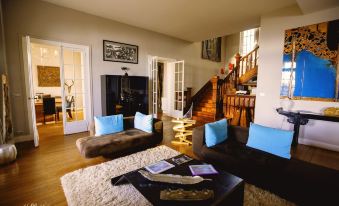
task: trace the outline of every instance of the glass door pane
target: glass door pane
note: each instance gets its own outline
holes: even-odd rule
[[[183,111],[184,93],[184,61],[177,61],[179,62],[174,62],[174,103],[174,109],[177,117],[182,117],[183,115]]]
[[[158,88],[158,61],[156,57],[152,57],[151,68],[151,73],[152,91],[152,113],[154,118],[157,118],[158,98],[158,92],[157,94]]]
[[[86,97],[88,100],[89,91],[86,87],[85,69],[89,66],[85,64],[85,50],[80,49],[76,48],[63,47],[62,51],[63,55],[63,64],[64,98],[64,108],[63,113],[65,121],[64,125],[66,134],[74,133],[83,131],[87,131],[87,121],[88,105],[86,101]]]

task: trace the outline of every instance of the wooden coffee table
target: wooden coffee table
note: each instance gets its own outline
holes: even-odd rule
[[[111,179],[112,185],[128,182],[134,186],[146,199],[154,205],[174,205],[178,206],[183,205],[188,206],[192,205],[196,206],[219,205],[227,205],[238,206],[243,205],[244,191],[244,181],[240,178],[215,167],[219,174],[213,175],[205,175],[204,178],[212,179],[212,181],[204,181],[200,183],[192,185],[184,185],[153,182],[146,179],[138,172],[140,169],[128,173]],[[178,201],[160,200],[160,191],[168,188],[175,189],[180,189],[178,188],[193,190],[210,189],[214,191],[214,198],[208,200],[190,201]],[[194,159],[186,163],[178,165],[171,160],[173,158],[165,160],[176,166],[162,173],[163,174],[174,174],[192,176],[191,172],[188,166],[198,164],[204,164],[204,162]],[[182,154],[175,157],[176,158],[182,156]]]

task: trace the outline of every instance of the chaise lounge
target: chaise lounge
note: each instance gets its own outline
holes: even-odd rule
[[[124,131],[116,133],[106,135],[98,136],[94,136],[95,132],[94,124],[91,124],[90,129],[90,136],[86,137],[80,138],[76,141],[76,145],[81,155],[87,158],[91,158],[99,156],[119,156],[125,154],[131,153],[147,148],[155,146],[161,142],[163,138],[163,122],[157,119],[153,119],[153,133],[148,133],[135,128],[134,127],[134,117],[123,117],[124,127]]]
[[[251,148],[246,146],[249,134],[249,129],[236,126],[228,126],[228,138],[223,142],[212,147],[207,147],[205,143],[205,130],[204,125],[193,129],[193,153],[205,161],[217,165],[229,172],[239,176],[249,183],[270,191],[299,205],[338,205],[339,177],[339,171],[316,165],[293,158],[289,159],[282,158],[262,151]]]

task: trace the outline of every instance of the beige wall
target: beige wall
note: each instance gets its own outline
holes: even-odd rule
[[[302,15],[299,11],[297,7],[293,7],[261,17],[261,30],[259,42],[260,46],[259,53],[259,62],[258,79],[257,100],[255,114],[255,122],[261,124],[278,128],[293,129],[291,124],[287,123],[286,118],[276,113],[275,109],[287,104],[280,99],[280,90],[284,37],[284,31],[287,29],[333,20],[339,18],[339,7],[306,15]],[[319,121],[310,120],[309,124],[301,127],[300,137],[299,142],[304,144],[315,145],[321,147],[339,151],[339,124],[331,122]],[[338,107],[339,103],[329,102],[305,101],[290,101],[291,110],[306,110],[318,113],[322,111],[326,107]]]
[[[240,33],[235,33],[230,35],[229,35],[225,37],[225,59],[226,69],[228,69],[228,63],[232,63],[235,64],[236,62],[234,56],[235,58],[236,53],[240,52],[239,51],[240,37]]]
[[[185,66],[186,86],[193,86],[193,92],[195,92],[210,79],[212,75],[216,74],[224,64],[224,53],[222,53],[223,61],[219,63],[216,63],[201,59],[201,42],[194,43],[188,42],[160,34],[141,29],[73,10],[34,0],[6,0],[3,5],[5,9],[4,14],[7,55],[11,88],[11,96],[13,107],[14,130],[16,134],[24,134],[28,131],[27,124],[26,100],[24,80],[24,75],[20,52],[20,39],[22,35],[29,35],[36,38],[61,41],[65,42],[90,46],[91,50],[91,71],[93,87],[92,90],[93,95],[94,115],[101,115],[100,75],[109,74],[123,74],[120,68],[125,65],[130,68],[129,75],[148,75],[147,60],[147,55],[153,55],[181,60],[185,60]],[[103,39],[139,45],[139,64],[132,64],[116,63],[103,61]]]
[[[38,74],[37,67],[38,65],[43,66],[53,66],[61,68],[60,67],[60,63],[59,48],[55,46],[51,46],[32,43],[31,52],[32,58],[33,82],[34,90],[34,94],[39,93],[49,94],[52,96],[61,96],[62,90],[61,92],[61,87],[39,87],[38,80]],[[40,53],[43,52],[43,54]],[[40,50],[42,49],[43,51]]]
[[[0,1],[0,76],[1,74],[5,74],[7,73],[6,62],[5,48],[4,33],[3,18],[2,1]],[[0,91],[0,100],[1,104],[0,109],[0,113],[1,121],[3,121],[2,119],[3,113],[3,109],[2,105],[3,97],[2,99],[3,94],[2,93],[2,89]],[[2,81],[2,80],[0,81],[1,83]],[[0,77],[1,79],[1,75]],[[3,87],[0,87],[1,88]]]

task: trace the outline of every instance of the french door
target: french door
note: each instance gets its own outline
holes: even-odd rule
[[[152,114],[154,118],[157,118],[158,108],[158,62],[157,57],[151,57],[151,63],[150,67],[151,71],[150,72],[151,76],[150,76],[152,87]]]
[[[26,91],[27,103],[28,118],[29,132],[28,136],[33,137],[35,147],[39,147],[39,134],[37,129],[36,118],[35,104],[34,93],[33,78],[32,65],[31,44],[31,40],[29,36],[25,36],[23,37],[22,38],[22,44],[23,62],[25,78]]]
[[[90,90],[89,67],[88,48],[82,46],[67,44],[62,44],[61,47],[61,65],[62,70],[61,75],[61,81],[62,85],[64,85],[62,93],[63,105],[63,113],[64,134],[69,134],[81,132],[88,130],[88,125],[91,118],[91,111]]]
[[[60,59],[60,71],[61,91],[63,124],[64,134],[69,134],[88,131],[89,122],[92,118],[91,89],[89,62],[89,47],[87,46],[77,45],[45,40],[35,39],[31,39],[28,35],[22,38],[23,57],[25,76],[26,94],[28,98],[27,103],[29,131],[30,132],[29,136],[33,136],[35,146],[39,146],[39,136],[36,123],[35,103],[34,98],[35,94],[33,82],[33,75],[31,47],[31,42],[47,45],[52,45],[58,48],[56,54]]]
[[[167,64],[166,68],[169,74],[166,79],[163,80],[167,82],[168,87],[167,88],[168,97],[167,98],[169,102],[169,115],[173,117],[179,118],[183,118],[184,96],[184,61],[176,61],[169,58],[166,63]],[[158,90],[159,83],[158,76],[158,62],[160,57],[153,56],[149,56],[149,70],[152,94],[151,99],[152,114],[155,118],[157,117],[158,107],[159,107],[158,102],[159,97]]]
[[[184,103],[184,60],[180,61],[173,62],[174,66],[174,116],[177,118],[181,118],[183,117]]]

